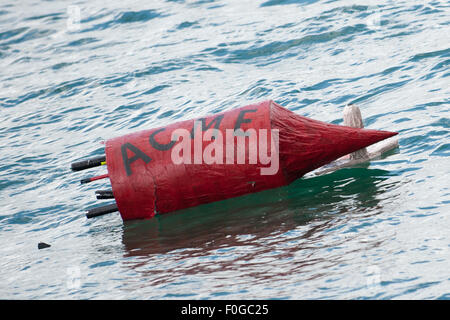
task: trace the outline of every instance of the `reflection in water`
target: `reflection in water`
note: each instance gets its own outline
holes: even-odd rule
[[[259,297],[272,297],[280,295],[280,288],[292,287],[309,280],[321,278],[332,278],[339,279],[342,275],[333,274],[334,270],[352,263],[352,259],[366,255],[364,249],[377,247],[388,239],[382,238],[370,239],[363,244],[359,243],[364,234],[360,231],[350,233],[332,232],[355,221],[383,211],[379,207],[384,192],[394,187],[388,171],[363,168],[342,169],[324,176],[301,179],[288,186],[160,216],[148,221],[138,221],[124,224],[122,236],[125,257],[123,266],[138,277],[134,277],[130,290],[145,291],[152,287],[152,296],[158,297],[158,289],[162,294],[159,298],[184,297],[208,297],[246,292],[250,285],[253,292],[260,292]],[[270,292],[275,280],[279,285],[276,292]],[[206,279],[215,279],[207,286],[201,285]],[[167,289],[176,295],[167,296]],[[365,279],[360,279],[358,283],[364,283]],[[293,293],[287,289],[288,295]]]
[[[122,239],[126,251],[125,256],[149,256],[155,254],[164,254],[182,248],[188,254],[200,254],[221,248],[246,245],[246,241],[242,241],[243,237],[251,238],[253,244],[259,239],[280,235],[312,221],[316,222],[300,238],[307,239],[330,227],[333,215],[348,212],[363,212],[368,208],[375,209],[379,201],[378,195],[386,190],[390,185],[378,186],[391,174],[387,171],[377,169],[354,168],[341,170],[327,175],[299,180],[285,187],[209,204],[172,213],[158,216],[151,220],[129,222],[124,224]],[[279,241],[284,241],[282,235]]]

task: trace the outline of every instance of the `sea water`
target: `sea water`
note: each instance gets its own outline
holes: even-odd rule
[[[312,0],[124,1],[71,1],[3,0],[0,5],[0,299],[434,299],[450,299],[450,141],[450,4],[446,1],[316,1]],[[107,173],[103,166],[80,173],[71,172],[70,163],[104,154],[103,141],[120,135],[224,111],[270,98],[299,115],[342,125],[342,110],[349,103],[359,105],[367,128],[399,132],[399,148],[370,163],[320,176],[307,176],[286,187],[156,217],[146,221],[123,222],[118,213],[87,220],[84,210],[112,202],[95,200],[94,191],[111,187],[106,179],[80,186],[80,178]],[[52,246],[38,251],[38,242],[46,242]]]

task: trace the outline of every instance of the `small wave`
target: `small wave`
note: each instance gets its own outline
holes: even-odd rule
[[[143,10],[141,11],[130,11],[122,12],[114,17],[113,19],[103,23],[98,24],[84,31],[101,30],[107,29],[112,27],[116,25],[132,23],[139,23],[137,22],[143,23],[152,20],[156,18],[164,17],[165,15],[154,10]]]
[[[424,59],[435,57],[449,57],[450,55],[450,48],[445,49],[441,50],[427,52],[416,54],[408,61],[412,62],[417,62]]]
[[[282,41],[272,42],[263,46],[229,51],[225,49],[217,49],[211,53],[218,56],[228,55],[224,62],[233,63],[238,62],[243,60],[247,60],[279,54],[294,48],[332,41],[339,38],[339,37],[346,36],[367,31],[365,25],[358,24],[353,26],[347,26],[335,31],[331,31],[317,34],[309,35],[299,38],[286,41]]]
[[[179,30],[188,28],[193,27],[199,27],[199,23],[197,21],[189,22],[191,21],[186,21],[181,23],[175,28],[179,29]]]
[[[24,29],[28,30],[27,32],[20,37],[15,39],[12,39],[9,41],[2,43],[3,45],[7,45],[23,43],[23,42],[37,39],[45,37],[55,33],[56,32],[55,30],[47,29],[36,29],[20,28],[20,32],[16,33],[15,31],[10,37],[7,38],[11,38],[17,35],[22,33]]]
[[[306,5],[311,4],[317,2],[317,0],[270,0],[265,2],[264,2],[259,6],[261,7],[265,7],[281,5],[288,5],[293,4],[302,5]]]
[[[64,18],[64,15],[61,13],[52,13],[50,14],[41,15],[37,16],[34,16],[24,19],[26,21],[41,20],[45,20],[54,21],[59,20]]]
[[[5,40],[15,36],[29,29],[28,27],[21,27],[23,28],[18,28],[7,31],[0,33],[0,40]]]
[[[82,38],[68,43],[67,45],[68,47],[75,46],[83,46],[81,45],[92,43],[100,41],[99,40],[95,38],[89,37],[85,38]]]

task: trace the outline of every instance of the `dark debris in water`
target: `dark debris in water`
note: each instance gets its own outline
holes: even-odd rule
[[[44,249],[52,246],[48,244],[43,242],[39,242],[38,245],[38,249]]]

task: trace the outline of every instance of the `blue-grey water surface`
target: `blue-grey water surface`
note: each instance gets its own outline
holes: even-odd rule
[[[449,179],[450,133],[450,6],[448,1],[395,1],[233,0],[71,1],[3,0],[0,5],[0,270],[0,299],[450,299],[450,203]],[[372,163],[318,177],[307,176],[286,187],[157,217],[151,220],[123,223],[118,213],[87,220],[84,211],[100,204],[93,191],[110,187],[106,180],[80,186],[80,178],[107,172],[101,167],[81,173],[70,172],[70,162],[103,154],[102,141],[124,134],[235,108],[270,98],[298,114],[340,125],[344,106],[350,102],[360,106],[367,128],[398,131],[400,147]],[[50,248],[38,250],[39,241],[51,244]]]

